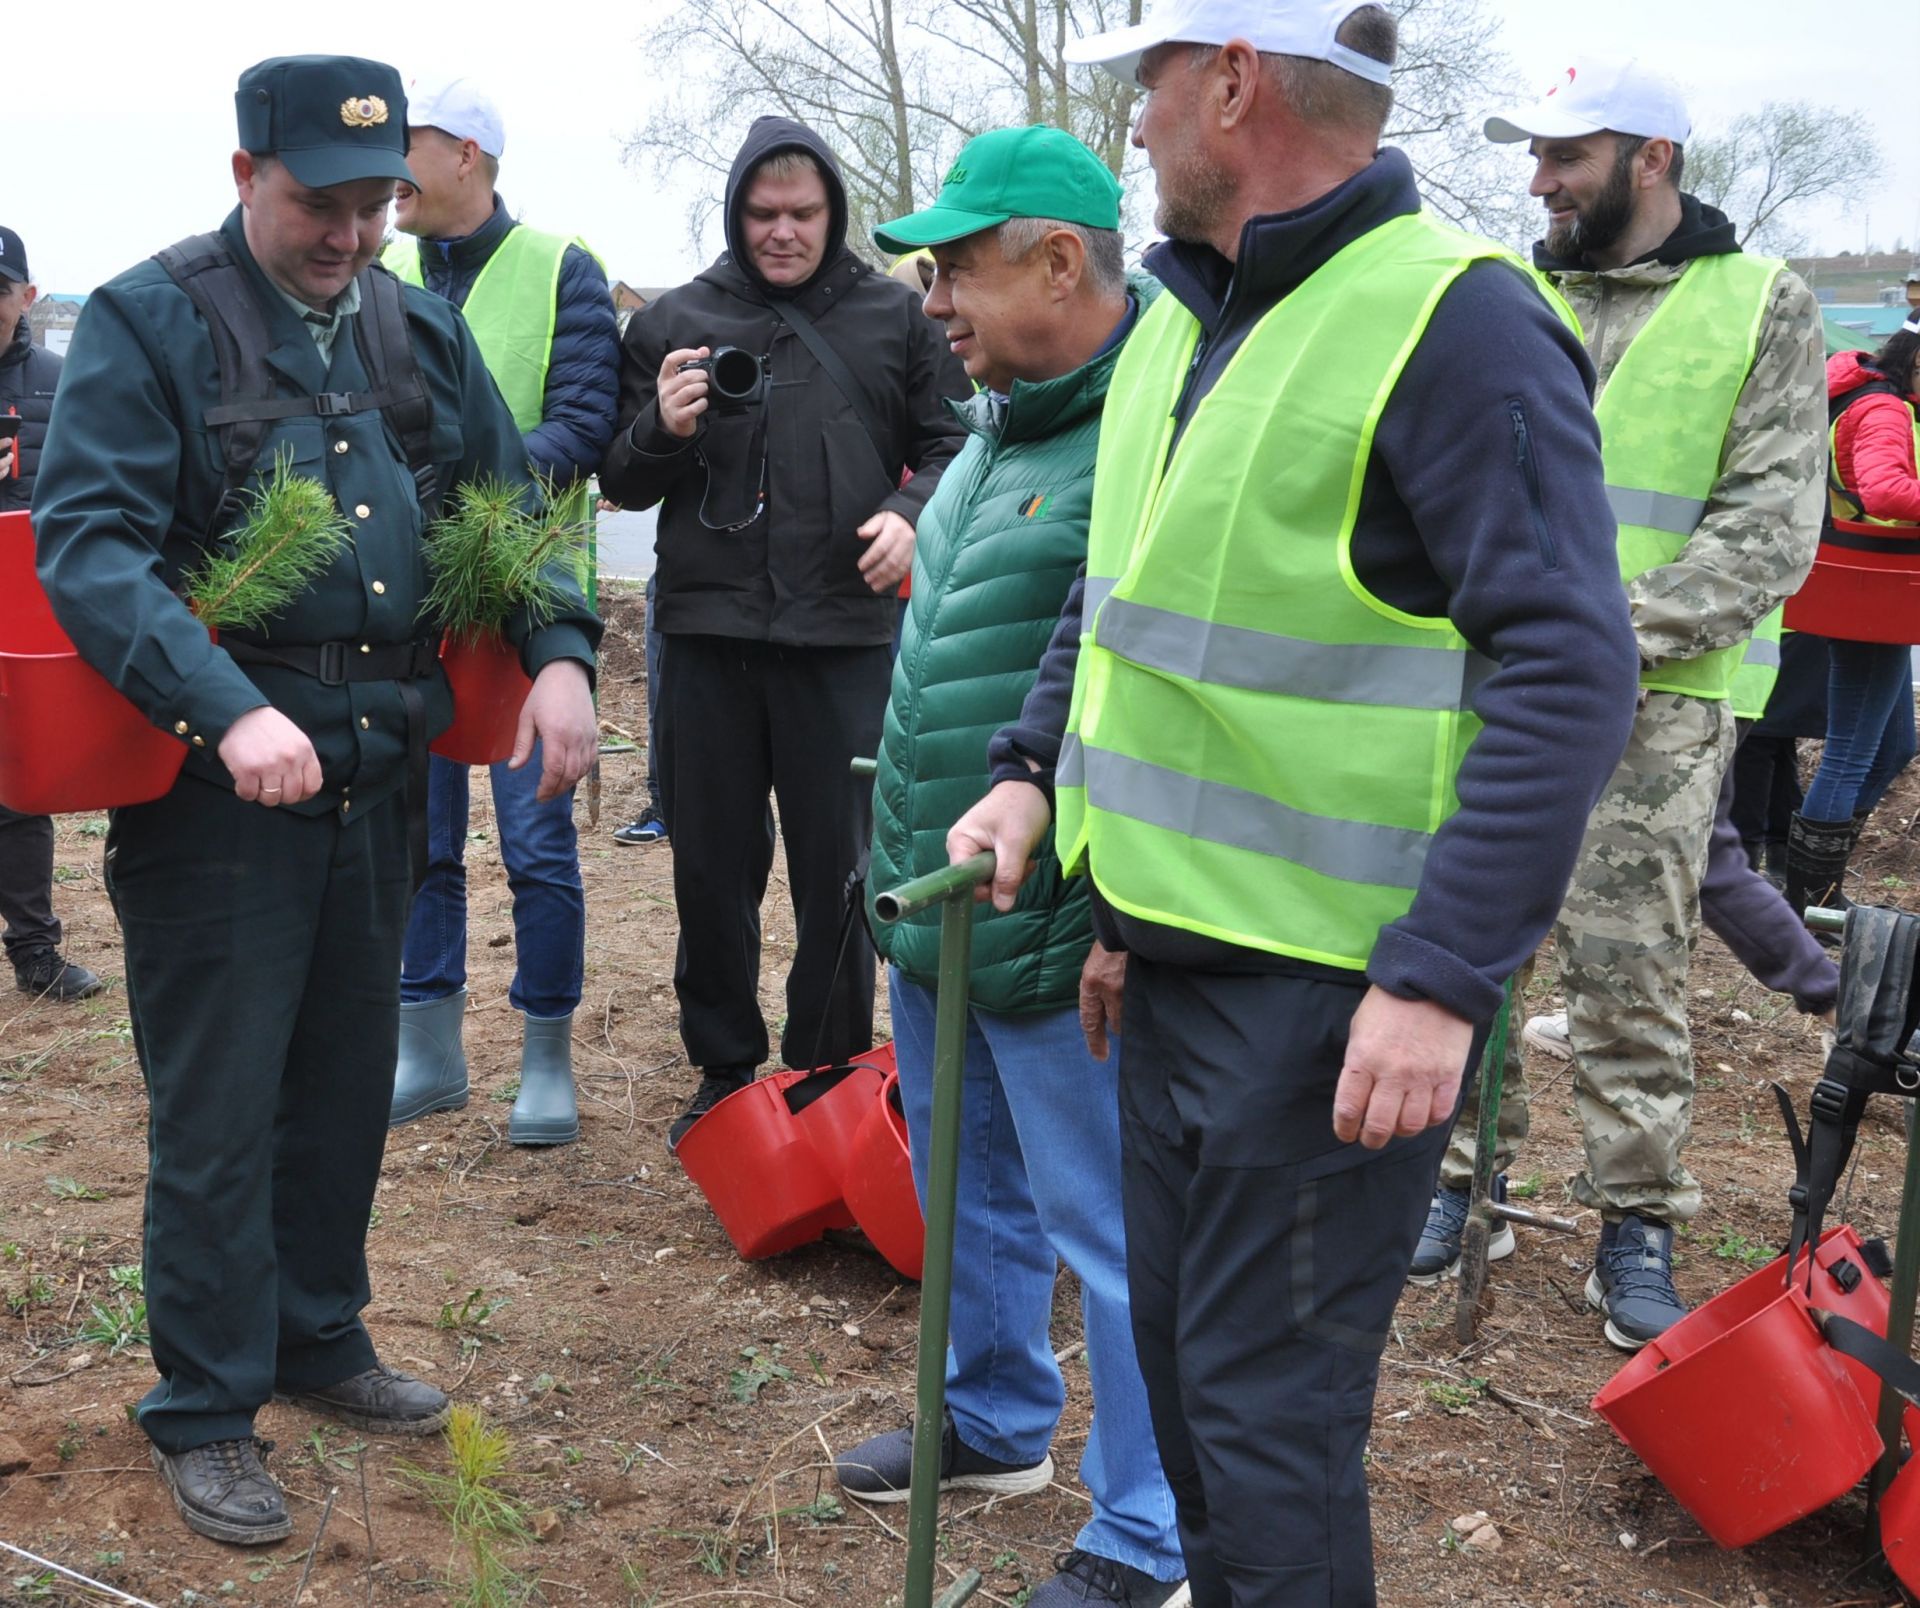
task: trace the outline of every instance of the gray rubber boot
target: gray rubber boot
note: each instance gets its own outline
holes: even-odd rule
[[[571,1063],[571,1014],[555,1018],[525,1017],[519,1093],[510,1115],[508,1139],[517,1145],[554,1145],[574,1142],[580,1134]]]
[[[462,1045],[462,1024],[468,991],[463,987],[452,994],[436,1000],[401,1004],[398,1054],[394,1092],[390,1109],[390,1126],[399,1126],[436,1111],[464,1109],[470,1097],[467,1064]]]

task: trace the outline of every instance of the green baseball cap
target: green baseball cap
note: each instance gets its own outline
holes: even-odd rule
[[[276,155],[303,186],[322,188],[359,179],[384,178],[414,182],[404,159],[409,143],[406,98],[399,72],[388,64],[357,57],[312,55],[274,58],[256,64],[241,74],[235,96],[239,144],[251,153]]]
[[[1084,143],[1060,129],[1037,125],[979,134],[964,147],[946,175],[934,206],[875,227],[874,238],[882,249],[894,254],[948,242],[1017,218],[1046,218],[1107,230],[1119,230],[1121,189],[1118,180]]]

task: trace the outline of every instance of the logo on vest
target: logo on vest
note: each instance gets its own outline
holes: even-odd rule
[[[341,104],[340,113],[342,123],[351,128],[362,128],[385,124],[389,116],[389,109],[384,99],[376,96],[362,96],[348,99]]]
[[[1051,495],[1035,493],[1022,503],[1020,510],[1021,516],[1029,519],[1042,517],[1051,510],[1053,499]]]

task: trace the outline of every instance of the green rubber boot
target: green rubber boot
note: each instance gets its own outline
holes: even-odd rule
[[[467,1064],[462,1045],[462,1025],[468,992],[464,987],[437,1000],[401,1004],[398,1056],[389,1127],[408,1123],[433,1112],[465,1108],[470,1097]]]
[[[519,1093],[510,1115],[508,1138],[512,1144],[537,1146],[567,1144],[579,1138],[579,1126],[571,1063],[571,1014],[554,1018],[525,1017]]]

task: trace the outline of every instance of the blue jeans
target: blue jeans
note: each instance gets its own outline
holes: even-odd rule
[[[513,1007],[537,1019],[569,1015],[579,1003],[583,983],[585,914],[571,791],[542,805],[535,800],[541,769],[541,748],[537,741],[527,764],[515,772],[503,761],[489,767],[500,847],[512,895],[517,966],[509,997]],[[428,796],[428,870],[412,903],[402,958],[401,1000],[411,1004],[446,997],[466,983],[467,895],[464,853],[468,827],[469,769],[435,755],[430,760]]]
[[[1830,647],[1827,730],[1821,765],[1801,807],[1804,818],[1821,823],[1840,823],[1872,810],[1915,754],[1911,648],[1904,645],[1832,640]]]
[[[1000,1462],[1031,1466],[1047,1454],[1066,1395],[1048,1331],[1056,1273],[1062,1259],[1078,1274],[1095,1412],[1079,1471],[1093,1498],[1093,1515],[1075,1540],[1077,1547],[1171,1581],[1185,1576],[1171,1493],[1162,1475],[1131,1325],[1122,1219],[1117,1045],[1108,1063],[1095,1062],[1085,1047],[1074,1008],[1030,1015],[970,1011],[967,1037],[947,1395],[961,1441]],[[934,994],[889,967],[892,1020],[916,1186],[925,1200],[934,1039]]]

